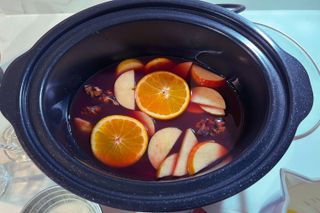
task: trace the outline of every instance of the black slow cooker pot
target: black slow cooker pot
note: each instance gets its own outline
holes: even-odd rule
[[[56,26],[47,33],[27,52],[14,61],[4,74],[0,91],[0,108],[5,117],[11,122],[25,151],[43,172],[56,182],[72,192],[90,200],[116,208],[144,211],[170,211],[194,208],[216,202],[231,196],[247,188],[261,178],[274,166],[289,147],[299,123],[304,119],[311,109],[313,97],[308,75],[302,65],[253,24],[239,15],[218,6],[198,1],[166,0],[131,0],[104,3],[83,11],[70,17]],[[97,71],[110,64],[123,59],[147,55],[156,55],[173,56],[196,61],[207,67],[213,67],[228,79],[236,79],[240,82],[237,86],[244,109],[245,124],[240,138],[234,150],[235,159],[229,164],[219,170],[172,181],[141,181],[121,177],[97,165],[94,159],[79,149],[72,136],[68,120],[68,110],[73,96],[82,83]]]

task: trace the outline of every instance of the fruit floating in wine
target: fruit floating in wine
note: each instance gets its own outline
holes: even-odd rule
[[[114,173],[124,177],[143,180],[152,180],[173,179],[190,176],[206,170],[213,170],[227,159],[231,159],[230,152],[234,146],[240,134],[243,121],[242,107],[238,95],[229,85],[225,78],[190,61],[175,58],[163,57],[154,58],[148,57],[128,59],[107,68],[97,73],[87,80],[75,95],[70,108],[70,121],[73,135],[80,148]]]

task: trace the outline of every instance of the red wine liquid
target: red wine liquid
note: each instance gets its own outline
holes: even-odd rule
[[[222,145],[231,151],[240,135],[243,122],[243,110],[238,96],[235,90],[226,83],[225,85],[215,89],[222,95],[225,100],[226,106],[226,115],[222,117],[211,115],[207,113],[195,113],[187,111],[173,119],[164,121],[155,119],[155,123],[156,131],[168,127],[177,127],[183,132],[169,154],[174,153],[178,153],[181,145],[185,130],[189,128],[193,129],[199,142],[213,140]],[[117,106],[111,103],[103,103],[97,99],[89,96],[84,90],[84,85],[89,85],[101,88],[104,91],[109,90],[113,92],[113,89],[116,78],[115,71],[117,64],[114,64],[97,73],[87,80],[76,93],[73,99],[70,110],[70,122],[73,135],[80,148],[93,157],[90,144],[90,134],[80,131],[74,124],[73,119],[77,117],[81,118],[90,122],[94,125],[101,119],[106,116],[115,115],[121,115],[132,116],[132,111],[121,106]],[[122,177],[143,180],[156,180],[156,171],[149,161],[146,151],[142,158],[133,165],[123,168],[115,168],[105,165],[105,167]],[[201,119],[222,119],[225,124],[225,130],[221,133],[210,136],[201,135],[197,134],[197,130],[196,125]],[[83,113],[84,109],[89,106],[97,106],[101,107],[101,111],[95,115],[88,113]],[[190,90],[197,85],[192,80],[190,76],[187,81]],[[181,59],[169,58],[176,64],[186,61]],[[136,72],[136,82],[143,77],[143,74]],[[138,58],[145,63],[153,58],[148,57]],[[213,167],[217,162],[204,169],[207,170]],[[167,177],[166,179],[175,179],[178,177]]]

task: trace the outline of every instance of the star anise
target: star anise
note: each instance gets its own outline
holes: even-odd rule
[[[89,95],[91,98],[92,96],[92,98],[101,96],[103,94],[103,90],[98,87],[89,85],[84,85],[84,89],[85,93]]]
[[[91,97],[91,98],[95,98],[101,102],[105,103],[109,103],[110,102],[115,105],[118,106],[119,104],[116,99],[111,90],[108,90],[104,91],[100,88],[96,86],[94,86],[87,84],[88,85],[84,85],[84,89],[85,93]]]
[[[102,110],[101,106],[96,105],[94,106],[88,106],[84,108],[81,112],[82,115],[96,115]]]
[[[213,136],[221,133],[225,131],[225,122],[223,118],[216,118],[210,117],[208,118],[202,119],[198,122],[196,124],[196,132],[198,135],[207,136]]]
[[[105,94],[104,92],[98,99],[100,99],[98,100],[104,103],[112,102],[114,105],[118,106],[119,104],[116,100],[115,96],[113,94],[110,90],[107,90]]]

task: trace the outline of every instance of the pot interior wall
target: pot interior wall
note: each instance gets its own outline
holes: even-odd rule
[[[193,60],[200,51],[212,51],[198,57],[201,62],[211,67],[228,79],[237,79],[240,83],[239,92],[244,108],[244,124],[243,131],[235,148],[235,153],[240,153],[250,145],[264,123],[268,108],[268,90],[262,71],[263,67],[259,63],[253,52],[243,43],[237,42],[235,38],[219,31],[185,23],[169,21],[154,20],[127,23],[94,32],[90,31],[87,37],[70,48],[57,62],[53,68],[44,89],[45,93],[43,100],[45,119],[46,124],[52,135],[68,153],[88,166],[102,171],[108,174],[108,170],[96,161],[90,153],[84,153],[73,139],[68,122],[68,110],[73,96],[87,78],[103,68],[122,59],[141,56],[152,55],[173,56]]]

